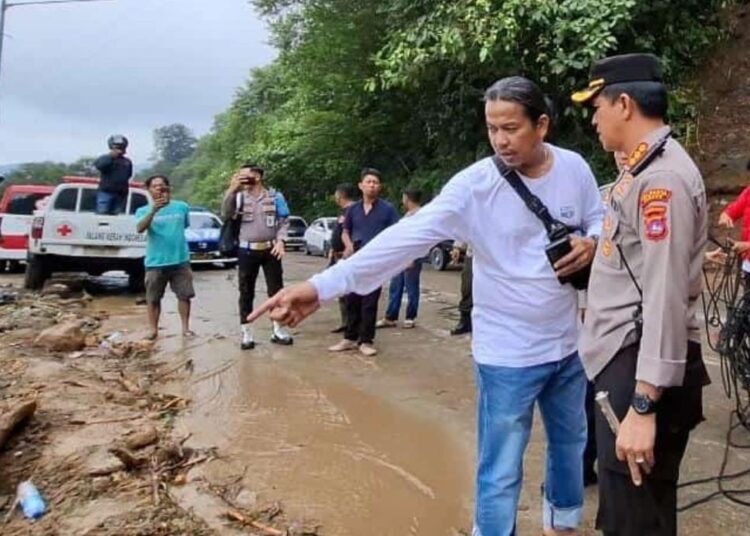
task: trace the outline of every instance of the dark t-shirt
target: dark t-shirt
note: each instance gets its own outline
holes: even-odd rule
[[[101,177],[99,187],[100,191],[117,194],[127,194],[129,185],[129,181],[133,173],[133,168],[131,160],[123,156],[115,158],[110,154],[105,154],[96,159],[94,166],[100,171]]]
[[[359,201],[353,204],[347,209],[344,222],[343,227],[349,234],[356,249],[361,248],[374,238],[378,234],[391,225],[395,224],[398,220],[399,216],[393,205],[384,200],[378,199],[374,203],[369,213],[365,215],[364,205],[363,201]]]
[[[331,238],[331,248],[333,252],[340,253],[344,251],[345,247],[342,237],[343,231],[343,227],[345,219],[347,209],[343,209],[340,215],[338,216],[337,221],[332,231]]]

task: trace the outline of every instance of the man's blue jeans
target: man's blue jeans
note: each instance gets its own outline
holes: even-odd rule
[[[124,213],[126,208],[127,200],[127,192],[121,194],[106,192],[99,190],[96,197],[96,214],[102,214],[115,215]]]
[[[408,301],[405,319],[412,320],[416,319],[418,312],[420,289],[420,277],[422,266],[421,262],[415,261],[413,266],[405,270],[391,279],[389,290],[389,301],[385,316],[386,319],[394,321],[398,319],[404,290],[406,289]]]
[[[523,456],[530,436],[535,402],[539,404],[547,435],[547,455],[545,477],[543,488],[543,523],[545,528],[565,529],[577,527],[580,523],[584,496],[582,458],[587,438],[587,425],[585,411],[586,378],[578,354],[574,353],[561,361],[532,367],[514,368],[476,364],[476,374],[478,389],[478,462],[476,478],[476,504],[473,536],[507,536],[515,534],[516,513],[523,477]]]

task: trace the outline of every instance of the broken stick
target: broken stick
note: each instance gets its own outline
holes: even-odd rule
[[[263,532],[269,536],[285,536],[285,532],[279,530],[250,519],[249,519],[239,512],[235,510],[231,510],[226,513],[227,518],[238,522],[244,525],[250,526]]]

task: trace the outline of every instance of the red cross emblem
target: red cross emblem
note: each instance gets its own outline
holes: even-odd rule
[[[57,228],[57,234],[62,235],[60,236],[66,237],[73,232],[72,228],[67,224],[63,224]]]

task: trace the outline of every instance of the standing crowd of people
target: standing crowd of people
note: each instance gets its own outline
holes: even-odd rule
[[[669,536],[677,534],[677,480],[690,433],[702,419],[702,390],[709,382],[701,351],[697,310],[707,234],[706,195],[699,170],[666,124],[668,96],[659,61],[649,54],[632,54],[601,59],[592,66],[590,85],[571,96],[574,103],[592,108],[592,121],[604,150],[615,155],[620,173],[603,201],[590,167],[581,155],[548,142],[554,116],[542,91],[533,81],[519,76],[500,79],[484,92],[487,136],[494,153],[457,173],[427,205],[421,192],[410,188],[402,193],[403,217],[382,196],[382,175],[374,168],[362,169],[357,191],[347,183],[336,188],[335,200],[341,211],[331,238],[329,267],[306,282],[284,288],[282,262],[289,209],[282,194],[265,185],[263,168],[245,164],[232,178],[222,203],[222,219],[235,225],[239,267],[241,348],[250,350],[255,344],[253,322],[267,312],[272,320],[271,343],[293,344],[289,331],[326,302],[339,298],[341,341],[330,348],[332,352],[355,351],[374,357],[376,329],[397,326],[404,292],[408,296],[403,328],[414,328],[418,313],[421,261],[435,243],[454,239],[453,259],[465,258],[461,279],[460,319],[451,334],[471,333],[477,388],[477,454],[474,536],[505,536],[515,534],[524,455],[531,433],[534,408],[539,407],[547,438],[546,469],[540,498],[544,535],[575,534],[583,516],[584,482],[598,482],[599,502],[596,526],[607,536]],[[190,300],[194,295],[183,233],[189,207],[170,198],[168,178],[156,175],[146,181],[153,203],[137,211],[138,232],[147,232],[146,287],[152,337],[157,335],[161,298],[168,282],[177,296],[184,334],[189,335]],[[120,203],[119,177],[127,173],[126,142],[113,136],[110,153],[96,161],[103,175],[96,210],[116,213]],[[720,216],[727,227],[750,212],[750,195],[744,194]],[[586,414],[587,389],[590,403],[593,393],[606,393],[617,427],[599,410]],[[254,309],[256,278],[263,268],[269,299]],[[390,280],[386,313],[378,321],[378,305],[382,285]],[[586,314],[581,327],[578,291],[587,287]],[[750,240],[744,231],[737,250],[750,252]],[[592,446],[597,462],[593,472]]]
[[[541,497],[544,535],[576,534],[581,522],[584,493],[584,452],[587,442],[586,394],[588,377],[597,393],[608,393],[602,406],[613,412],[609,421],[600,410],[594,416],[599,502],[596,526],[607,536],[668,536],[677,535],[677,480],[690,433],[702,419],[702,390],[709,382],[701,351],[697,312],[707,233],[706,195],[699,170],[667,126],[668,95],[658,58],[648,54],[630,54],[602,59],[592,66],[589,86],[571,95],[574,103],[591,108],[592,121],[604,150],[616,155],[622,167],[603,204],[593,173],[582,156],[547,142],[553,115],[542,92],[533,81],[520,77],[503,78],[485,92],[485,120],[494,156],[480,160],[455,175],[429,204],[395,224],[389,207],[381,208],[372,194],[358,206],[356,218],[345,218],[345,257],[306,282],[287,287],[252,312],[250,323],[264,315],[294,328],[326,302],[345,295],[370,296],[394,277],[397,292],[401,275],[436,242],[455,239],[471,249],[472,305],[463,307],[457,332],[471,331],[477,383],[477,454],[474,536],[505,536],[515,534],[524,454],[530,435],[535,404],[540,408],[547,439],[547,462]],[[341,349],[371,342],[371,330],[347,330]],[[348,307],[347,328],[373,315],[359,299],[360,308]],[[587,287],[586,317],[580,327],[578,289]],[[726,213],[727,226],[745,209],[738,205]],[[369,233],[375,220],[386,228],[376,236]],[[355,253],[352,237],[362,240]],[[388,312],[383,326],[395,320]]]

